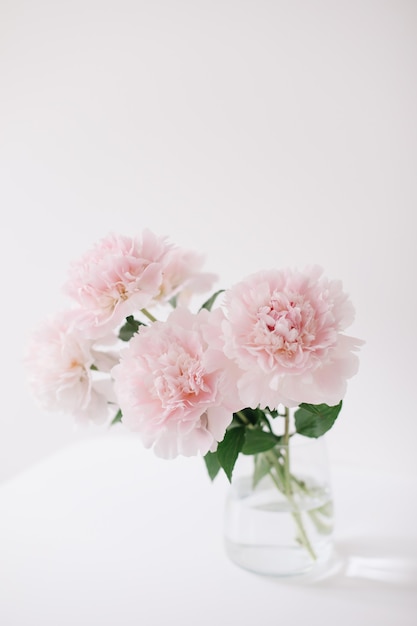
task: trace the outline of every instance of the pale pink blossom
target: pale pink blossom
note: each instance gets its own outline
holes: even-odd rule
[[[68,280],[64,288],[65,292],[76,302],[80,310],[78,325],[92,337],[98,338],[109,331],[117,329],[126,317],[168,301],[182,292],[186,295],[192,292],[210,289],[214,279],[212,274],[205,274],[200,271],[203,259],[200,255],[184,250],[172,244],[164,237],[160,237],[145,229],[140,237],[129,237],[111,234],[99,241],[82,258],[71,265]]]
[[[178,455],[190,456],[214,451],[222,439],[235,411],[240,405],[233,377],[229,371],[235,365],[226,359],[222,351],[210,346],[206,338],[220,329],[220,323],[209,326],[214,319],[205,309],[196,315],[180,306],[173,311],[165,322],[156,322],[149,327],[141,327],[140,332],[132,338],[118,365],[113,370],[117,399],[123,414],[123,423],[130,429],[138,432],[145,446],[152,447],[157,455],[166,458],[172,458]]]
[[[92,336],[96,337],[106,333],[110,329],[115,328],[129,315],[149,305],[154,297],[159,294],[162,281],[162,261],[165,255],[172,247],[164,238],[158,237],[146,229],[141,239],[111,234],[98,242],[78,261],[71,265],[68,280],[64,288],[66,293],[75,300],[83,314],[79,319],[79,325]]]
[[[98,378],[96,368],[109,372],[118,360],[110,353],[106,354],[94,348],[93,341],[85,337],[75,326],[78,314],[74,311],[64,311],[43,323],[32,335],[25,358],[25,363],[28,373],[28,382],[34,397],[40,407],[45,410],[69,413],[78,421],[104,422],[108,415],[108,403],[114,401],[114,393],[110,376]]]
[[[343,397],[346,391],[346,381],[357,372],[358,359],[354,352],[362,342],[341,333],[354,320],[353,306],[344,292],[340,281],[330,281],[323,276],[321,268],[315,266],[303,272],[289,269],[264,271],[253,274],[227,291],[224,296],[226,320],[223,324],[225,352],[241,369],[238,385],[241,399],[245,406],[267,408],[275,408],[280,404],[293,407],[303,402],[315,404],[325,403],[329,405],[337,404]]]

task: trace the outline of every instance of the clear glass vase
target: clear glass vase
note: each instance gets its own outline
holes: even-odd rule
[[[224,535],[226,552],[231,560],[239,566],[256,573],[275,576],[289,576],[306,573],[329,559],[332,551],[333,507],[325,442],[323,438],[313,439],[294,434],[287,445],[278,445],[272,449],[253,456],[240,455],[234,469],[232,481],[226,501],[224,517]]]

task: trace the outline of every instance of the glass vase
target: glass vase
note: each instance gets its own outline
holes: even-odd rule
[[[226,553],[233,562],[243,568],[259,574],[275,576],[289,576],[307,573],[330,558],[332,550],[333,506],[325,442],[323,437],[316,439],[293,435],[287,445],[279,445],[265,452],[250,456],[240,455],[235,467],[225,506],[224,519],[224,536]]]

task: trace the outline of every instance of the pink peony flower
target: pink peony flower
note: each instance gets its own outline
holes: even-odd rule
[[[354,320],[353,306],[344,292],[340,281],[329,281],[322,274],[322,269],[315,266],[303,272],[287,270],[262,271],[250,276],[227,291],[224,298],[226,319],[223,323],[225,352],[241,369],[238,385],[243,404],[250,407],[275,408],[280,404],[290,407],[303,403],[336,405],[342,399],[346,391],[346,380],[356,373],[358,366],[358,359],[354,352],[363,342],[340,333]]]
[[[215,450],[232,418],[232,414],[240,405],[233,377],[229,371],[234,365],[226,359],[222,351],[209,345],[206,336],[216,332],[221,326],[217,323],[211,326],[214,317],[205,310],[195,315],[182,307],[174,310],[165,322],[156,322],[149,327],[142,327],[139,333],[132,338],[119,364],[113,370],[116,395],[123,414],[123,422],[132,430],[137,431],[146,447],[154,446],[155,453],[161,457],[172,458],[178,455],[190,456]]]
[[[171,247],[164,239],[156,236],[146,229],[141,239],[120,236],[112,234],[101,240],[77,262],[72,264],[67,282],[64,288],[67,294],[75,300],[85,314],[79,318],[79,325],[91,335],[96,337],[106,333],[111,328],[116,328],[128,315],[149,305],[153,298],[159,294],[162,281],[162,259]]]
[[[94,349],[92,340],[87,339],[74,326],[77,314],[73,311],[66,311],[45,322],[33,335],[24,361],[28,371],[28,382],[34,397],[41,408],[50,411],[66,412],[71,414],[79,421],[91,420],[97,422],[105,421],[108,413],[108,402],[115,400],[110,379],[95,380],[92,366],[109,372],[118,360],[110,354],[104,354]]]
[[[213,281],[213,275],[200,273],[203,258],[192,252],[185,251],[168,242],[166,238],[158,237],[148,230],[144,230],[141,239],[112,234],[101,240],[77,262],[72,264],[68,280],[64,288],[67,294],[75,300],[83,313],[79,318],[79,326],[92,337],[99,337],[111,330],[115,330],[127,316],[133,315],[144,308],[150,308],[159,303],[163,303],[184,290],[201,290],[209,289]]]

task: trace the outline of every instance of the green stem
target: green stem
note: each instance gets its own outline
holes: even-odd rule
[[[283,442],[285,447],[284,464],[283,468],[284,476],[284,486],[285,494],[291,506],[292,511],[291,511],[298,530],[300,541],[309,553],[313,560],[317,559],[316,555],[310,542],[304,527],[301,511],[300,512],[293,496],[293,492],[291,483],[290,460],[290,416],[289,409],[285,406],[285,425],[283,438]]]
[[[285,447],[284,465],[285,487],[285,492],[288,497],[292,496],[291,480],[290,469],[289,441],[290,437],[289,430],[289,409],[285,406],[285,416],[284,414],[285,422],[283,439],[283,443]]]
[[[325,534],[329,533],[331,526],[332,509],[330,504],[328,503],[317,509],[307,511],[312,521],[317,529],[321,534]],[[309,490],[305,482],[296,478],[295,476],[291,476],[292,483],[295,489],[304,495],[309,495]]]
[[[280,491],[285,493],[283,467],[279,462],[272,449],[269,451],[264,453],[265,459],[266,457],[268,461],[270,466],[269,474],[275,484]],[[275,475],[272,471],[272,469],[275,469]]]
[[[151,322],[155,322],[158,320],[146,309],[144,308],[140,310]]]
[[[242,411],[238,411],[234,414],[238,415],[242,422],[249,426],[250,422],[247,417],[246,417]]]
[[[269,473],[273,481],[279,490],[284,493],[291,507],[291,512],[297,527],[300,542],[305,548],[313,560],[317,559],[316,555],[305,530],[301,514],[294,498],[291,483],[292,478],[290,470],[290,456],[289,452],[290,432],[290,414],[289,410],[286,406],[284,416],[285,420],[283,443],[285,447],[284,462],[282,466],[272,450],[263,453],[270,466]],[[249,427],[253,426],[242,412],[240,410],[235,414]],[[271,470],[275,469],[275,473]]]

